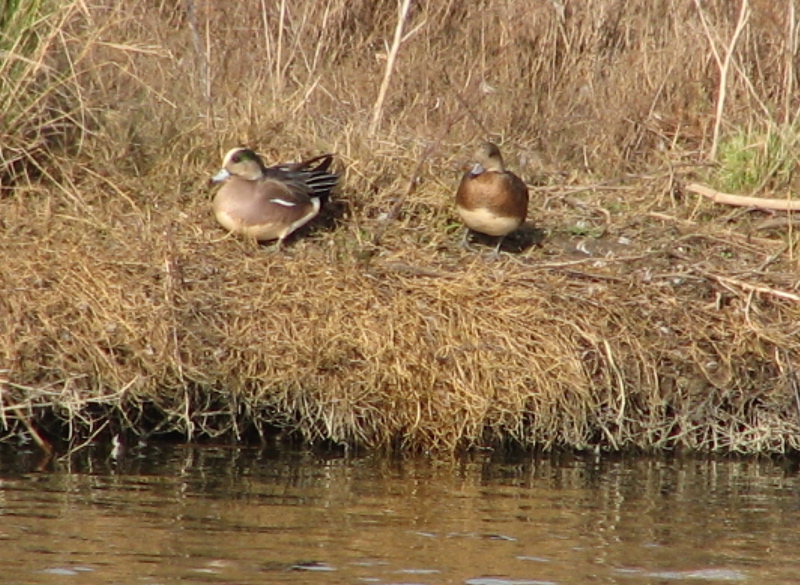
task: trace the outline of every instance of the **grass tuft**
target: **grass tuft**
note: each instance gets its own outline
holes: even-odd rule
[[[799,136],[793,127],[779,127],[760,132],[740,130],[725,138],[721,143],[718,156],[719,166],[714,175],[716,185],[720,190],[738,193],[743,192],[757,192],[764,188],[774,192],[790,188],[796,175],[797,160],[794,154]]]

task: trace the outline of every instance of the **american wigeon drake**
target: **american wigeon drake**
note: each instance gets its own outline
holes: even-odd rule
[[[466,245],[469,232],[471,230],[500,238],[494,250],[494,257],[499,254],[500,247],[506,236],[520,227],[526,219],[529,197],[527,186],[517,175],[505,169],[503,159],[498,147],[490,142],[483,142],[475,152],[471,168],[465,173],[460,183],[456,196],[456,206],[461,219],[467,227],[461,245]]]
[[[338,181],[338,175],[328,171],[334,155],[327,154],[300,162],[267,167],[256,153],[246,148],[239,147],[231,149],[224,157],[221,170],[212,178],[212,182],[225,182],[213,199],[213,211],[218,222],[232,233],[240,234],[262,241],[278,239],[279,247],[291,233],[307,223],[318,214],[323,200],[327,198]]]

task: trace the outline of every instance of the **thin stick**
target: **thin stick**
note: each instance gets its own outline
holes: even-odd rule
[[[686,190],[696,193],[708,198],[717,203],[743,207],[753,207],[766,210],[791,211],[800,211],[800,201],[796,201],[789,199],[764,198],[748,196],[742,196],[730,194],[718,191],[703,185],[694,183],[686,186]]]
[[[384,76],[373,111],[373,117],[369,129],[369,134],[374,136],[376,132],[382,116],[383,106],[398,52],[403,40],[403,31],[408,12],[410,8],[411,0],[402,0],[398,13],[398,19],[392,46],[387,57],[387,62]]]

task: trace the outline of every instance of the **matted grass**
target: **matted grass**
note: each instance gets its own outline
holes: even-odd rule
[[[370,131],[377,95],[395,25],[395,2],[162,4],[121,8],[101,2],[72,4],[40,47],[41,61],[62,75],[25,78],[27,92],[40,92],[32,149],[25,150],[25,126],[1,131],[16,150],[0,162],[2,220],[0,321],[2,428],[8,439],[22,432],[79,443],[107,433],[241,439],[283,430],[308,441],[422,451],[516,444],[531,447],[690,449],[745,452],[787,452],[800,446],[800,404],[797,368],[800,315],[797,242],[791,217],[722,208],[682,191],[682,182],[709,174],[720,81],[727,79],[723,129],[773,116],[782,120],[797,108],[792,64],[778,49],[791,41],[783,23],[788,4],[756,1],[724,76],[712,56],[732,38],[739,14],[727,1],[704,2],[705,28],[694,2],[588,2],[560,13],[553,5],[420,3],[411,10],[377,127]],[[343,182],[331,209],[292,240],[284,253],[229,237],[212,220],[208,182],[225,150],[238,142],[260,149],[271,163],[335,151]],[[452,200],[461,165],[477,139],[488,136],[501,143],[509,165],[533,186],[528,246],[492,262],[486,245],[463,251]],[[71,124],[69,144],[48,138],[66,119]]]

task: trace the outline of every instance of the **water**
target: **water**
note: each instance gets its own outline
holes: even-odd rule
[[[343,459],[298,452],[204,447],[152,447],[127,453],[117,463],[87,452],[36,473],[36,454],[0,449],[0,583],[147,584],[185,583],[420,584],[518,585],[529,584],[800,583],[800,504],[797,473],[766,460],[627,459],[611,458],[523,458],[502,462],[481,458],[444,463],[427,460]]]

